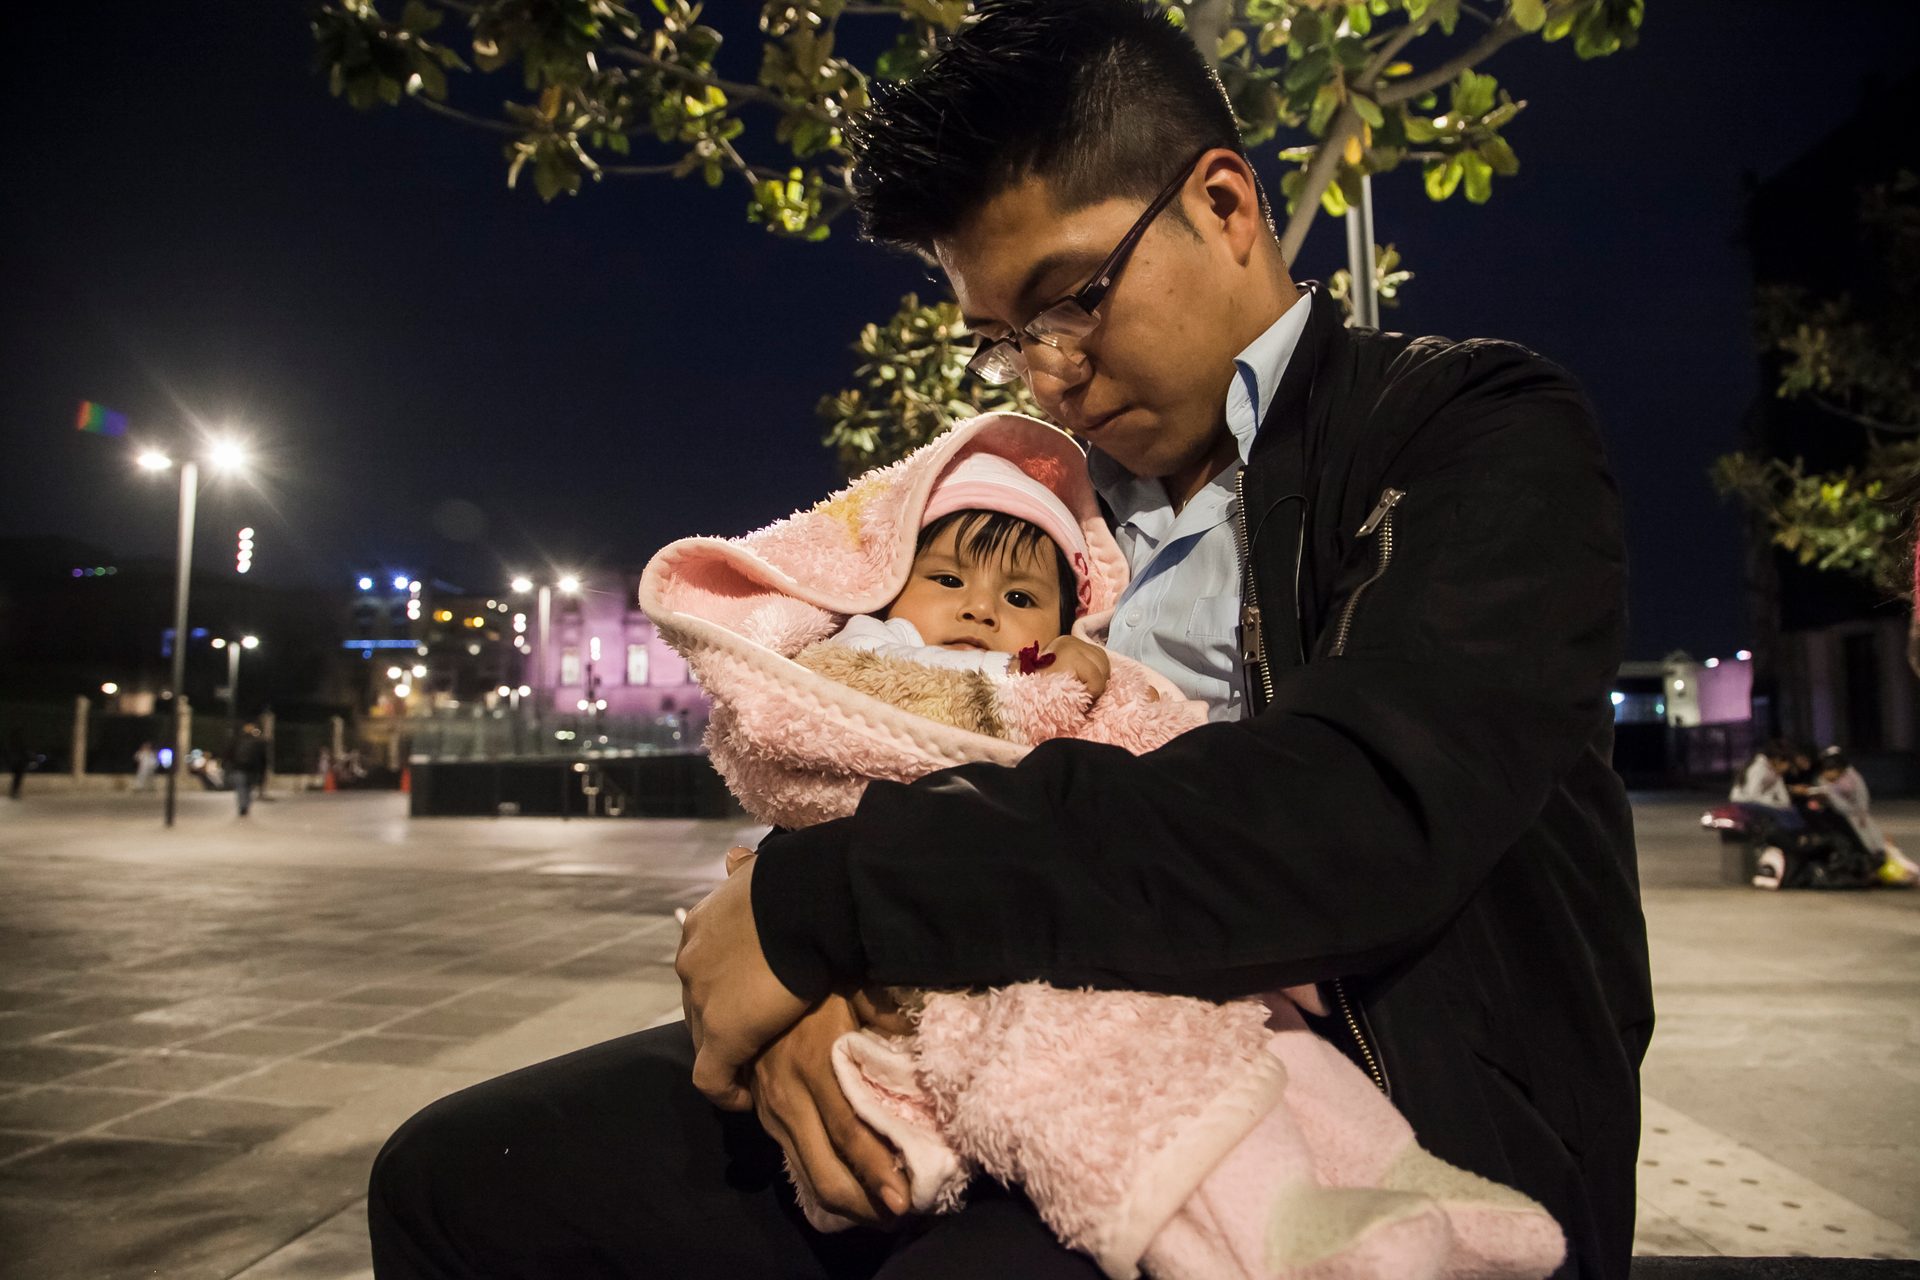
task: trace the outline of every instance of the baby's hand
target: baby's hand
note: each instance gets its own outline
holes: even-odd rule
[[[1056,658],[1059,669],[1078,678],[1096,701],[1105,691],[1110,677],[1110,663],[1105,649],[1069,635],[1062,635],[1044,647],[1044,652]]]

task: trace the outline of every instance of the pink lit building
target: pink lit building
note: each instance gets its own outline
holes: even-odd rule
[[[605,717],[657,719],[673,716],[693,730],[703,730],[708,714],[709,700],[690,676],[685,661],[663,641],[637,604],[638,573],[582,580],[579,592],[551,592],[549,655],[539,654],[538,619],[533,596],[521,596],[515,603],[526,612],[515,616],[514,626],[525,639],[525,682],[537,692],[551,693],[547,704],[559,715],[577,712],[584,701]]]

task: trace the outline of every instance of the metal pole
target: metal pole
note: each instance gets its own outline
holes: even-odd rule
[[[544,735],[545,713],[552,707],[552,688],[548,677],[550,672],[549,649],[551,618],[551,586],[541,585],[538,590],[538,647],[535,666],[535,693],[536,729]]]
[[[1346,225],[1353,326],[1376,329],[1379,325],[1379,309],[1376,282],[1375,240],[1372,215],[1370,176],[1363,175],[1360,180],[1360,200],[1347,210]]]
[[[237,711],[237,681],[240,659],[240,646],[237,640],[230,640],[227,645],[228,653],[229,677],[227,690],[229,711],[230,729],[238,729]]]
[[[173,762],[167,773],[164,806],[164,826],[174,825],[177,780],[186,763],[187,746],[182,740],[182,710],[185,700],[185,660],[188,637],[188,607],[198,470],[196,462],[189,460],[181,464],[179,500],[176,588],[172,661],[172,714]]]

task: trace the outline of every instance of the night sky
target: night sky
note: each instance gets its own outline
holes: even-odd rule
[[[811,407],[851,375],[850,340],[911,289],[939,291],[917,264],[856,243],[847,224],[824,246],[777,241],[744,221],[742,189],[656,179],[611,180],[552,206],[506,188],[498,140],[408,108],[361,114],[330,98],[315,75],[302,6],[216,0],[191,6],[60,3],[9,14],[8,142],[1,156],[0,534],[85,537],[121,557],[170,552],[173,488],[134,473],[124,447],[71,430],[76,401],[101,400],[157,435],[191,420],[237,423],[264,463],[255,485],[214,486],[204,500],[199,554],[228,562],[235,528],[257,526],[257,575],[270,582],[341,586],[361,567],[403,569],[490,591],[515,570],[633,568],[673,536],[744,531],[821,496],[836,480]],[[1524,167],[1483,207],[1430,204],[1411,168],[1376,181],[1376,227],[1418,273],[1388,327],[1519,340],[1571,367],[1599,403],[1628,506],[1634,566],[1632,656],[1725,654],[1749,640],[1740,592],[1738,520],[1714,498],[1703,473],[1712,456],[1732,446],[1759,386],[1748,336],[1749,277],[1738,237],[1747,181],[1776,172],[1854,112],[1867,79],[1908,71],[1920,46],[1920,8],[1907,0],[1652,0],[1639,49],[1581,64],[1567,45],[1512,45],[1486,66],[1530,106],[1508,131]],[[1337,222],[1321,219],[1294,274],[1324,277],[1345,251]]]

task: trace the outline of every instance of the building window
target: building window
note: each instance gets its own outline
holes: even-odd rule
[[[564,686],[575,686],[582,684],[582,672],[580,650],[570,647],[562,649],[561,658],[559,683]]]
[[[648,681],[650,650],[645,643],[629,643],[627,647],[626,660],[626,683],[633,686],[645,685]]]

